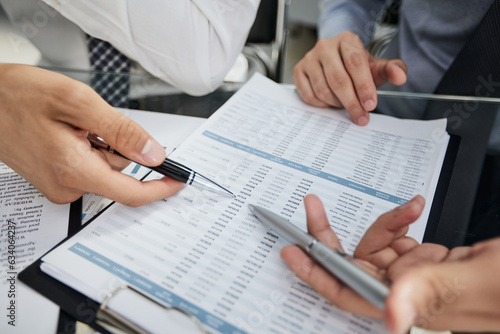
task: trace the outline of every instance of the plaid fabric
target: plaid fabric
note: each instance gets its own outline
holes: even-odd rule
[[[122,54],[106,41],[100,40],[87,35],[87,43],[90,61],[91,69],[93,73],[91,80],[91,86],[99,95],[111,105],[115,107],[128,107],[129,78],[128,74],[130,71],[130,60]]]

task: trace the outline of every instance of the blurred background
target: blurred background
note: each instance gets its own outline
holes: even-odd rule
[[[316,40],[316,23],[319,15],[318,4],[319,0],[288,0],[288,11],[286,21],[286,28],[287,40],[282,65],[281,83],[292,83],[292,75],[293,67],[298,60],[313,46]],[[12,27],[1,6],[0,7],[0,62],[21,63],[36,65],[40,59],[41,54],[35,47],[16,30]],[[270,48],[262,47],[266,52],[271,53]]]

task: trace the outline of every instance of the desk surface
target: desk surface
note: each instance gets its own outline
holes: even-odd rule
[[[402,118],[427,119],[448,118],[447,132],[454,138],[451,142],[457,147],[450,158],[453,162],[442,173],[447,175],[446,182],[441,185],[442,196],[435,199],[439,214],[431,215],[432,222],[424,241],[440,243],[448,247],[463,245],[473,208],[490,134],[497,112],[500,107],[500,99],[411,93],[386,92],[380,91],[378,95],[378,106],[376,112],[387,114]],[[238,83],[225,83],[216,91],[203,97],[192,97],[150,76],[134,74],[124,76],[130,80],[129,108],[208,118],[242,85]],[[87,83],[91,83],[92,73],[78,71],[58,70],[58,72]]]

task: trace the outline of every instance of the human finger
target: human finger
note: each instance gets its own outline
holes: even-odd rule
[[[106,159],[103,153],[97,150],[90,148],[86,152],[84,147],[91,144],[76,141],[72,146],[79,156],[73,159],[74,163],[70,164],[63,163],[58,165],[58,172],[61,182],[65,187],[94,193],[129,206],[139,206],[168,197],[174,194],[183,187],[184,184],[169,178],[164,178],[157,180],[142,182],[113,169]],[[79,145],[84,148],[78,148]]]
[[[165,177],[156,180],[144,181],[140,181],[114,170],[110,170],[110,173],[100,173],[102,177],[95,179],[88,186],[89,191],[123,204],[134,207],[140,206],[169,197],[173,195],[183,188],[184,184],[171,178]]]
[[[347,44],[341,42],[339,46],[339,50],[337,53],[333,53],[328,59],[323,59],[324,71],[329,87],[329,91],[333,92],[342,105],[348,112],[355,123],[361,126],[368,124],[369,120],[369,114],[362,106],[354,86],[351,76],[345,66],[344,61],[341,56],[340,51],[343,48],[348,48],[341,45]]]
[[[386,72],[388,76],[388,81],[392,84],[398,86],[400,86],[406,83],[407,77],[407,67],[405,63],[401,60],[399,59],[393,59],[395,60],[390,60],[386,66]]]
[[[456,247],[450,250],[445,259],[445,261],[455,261],[463,259],[465,259],[471,256],[472,252],[472,251],[471,247],[467,246],[462,246],[460,247]]]
[[[139,125],[129,118],[119,112],[107,103],[94,91],[89,87],[77,81],[72,81],[66,84],[63,89],[65,103],[60,110],[54,110],[54,117],[59,121],[91,132],[102,138],[112,147],[125,156],[144,165],[151,166],[159,165],[165,159],[165,151],[161,145],[148,133]]]
[[[398,257],[398,253],[389,246],[397,240],[404,237],[408,230],[408,226],[419,217],[425,205],[425,201],[422,196],[418,195],[406,203],[380,216],[366,232],[354,252],[354,256],[372,263],[381,268],[385,268]]]
[[[330,42],[325,42],[321,39],[317,44],[313,50],[309,51],[299,63],[294,67],[294,74],[297,73],[297,79],[303,78],[298,74],[301,74],[306,77],[308,85],[310,86],[314,100],[318,100],[325,105],[328,106],[340,107],[341,106],[333,91],[329,87],[325,73],[325,69],[329,66],[329,62],[332,62],[332,58],[335,58],[335,52],[331,52],[331,50],[325,50],[324,44]],[[309,98],[309,95],[304,97]]]
[[[330,105],[321,100],[316,96],[312,87],[311,82],[307,74],[299,62],[294,68],[293,75],[293,80],[297,91],[302,100],[307,103],[313,106],[324,108],[329,107]]]
[[[398,59],[393,59],[391,60],[379,58],[373,58],[373,56],[370,60],[370,66],[372,73],[374,82],[377,87],[389,82],[394,85],[398,86],[402,85],[406,82],[407,78],[407,66],[402,60]]]
[[[443,262],[447,257],[449,253],[449,249],[439,244],[425,243],[424,244],[418,245],[401,255],[393,262],[392,262],[387,270],[387,274],[392,280],[396,279],[410,269],[432,264]]]
[[[369,62],[370,55],[366,49],[365,50],[360,40],[358,45],[354,45],[346,43],[341,44],[341,54],[344,65],[351,78],[356,94],[361,105],[365,112],[373,111],[377,104],[377,94],[375,84],[373,79]]]
[[[324,207],[320,199],[316,195],[310,194],[304,197],[304,203],[306,211],[307,217],[307,226],[309,234],[310,234],[330,248],[334,249],[336,248],[343,249],[343,248],[337,236],[330,226]]]
[[[338,280],[315,262],[298,247],[289,245],[284,247],[281,251],[281,256],[286,265],[296,274],[298,278],[309,285],[313,289],[335,305],[343,310],[371,317],[378,318],[382,317],[382,312],[358,294]]]

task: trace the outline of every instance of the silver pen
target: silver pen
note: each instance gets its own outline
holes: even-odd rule
[[[389,292],[389,280],[385,276],[375,272],[368,273],[371,268],[363,268],[363,263],[359,262],[346,254],[339,249],[333,250],[322,243],[309,234],[303,231],[280,216],[264,208],[252,205],[248,205],[253,214],[265,225],[273,230],[289,242],[298,246],[308,254],[314,260],[329,272],[370,302],[380,309],[384,308],[385,300]]]
[[[235,197],[235,195],[227,189],[204,176],[185,166],[168,158],[165,158],[164,162],[158,166],[153,166],[153,167],[141,165],[152,170],[186,184],[191,185],[201,190],[206,190],[228,197]],[[133,161],[116,151],[100,138],[94,134],[90,133],[86,138],[91,142],[92,147],[105,150],[109,152],[120,156],[128,160]]]

